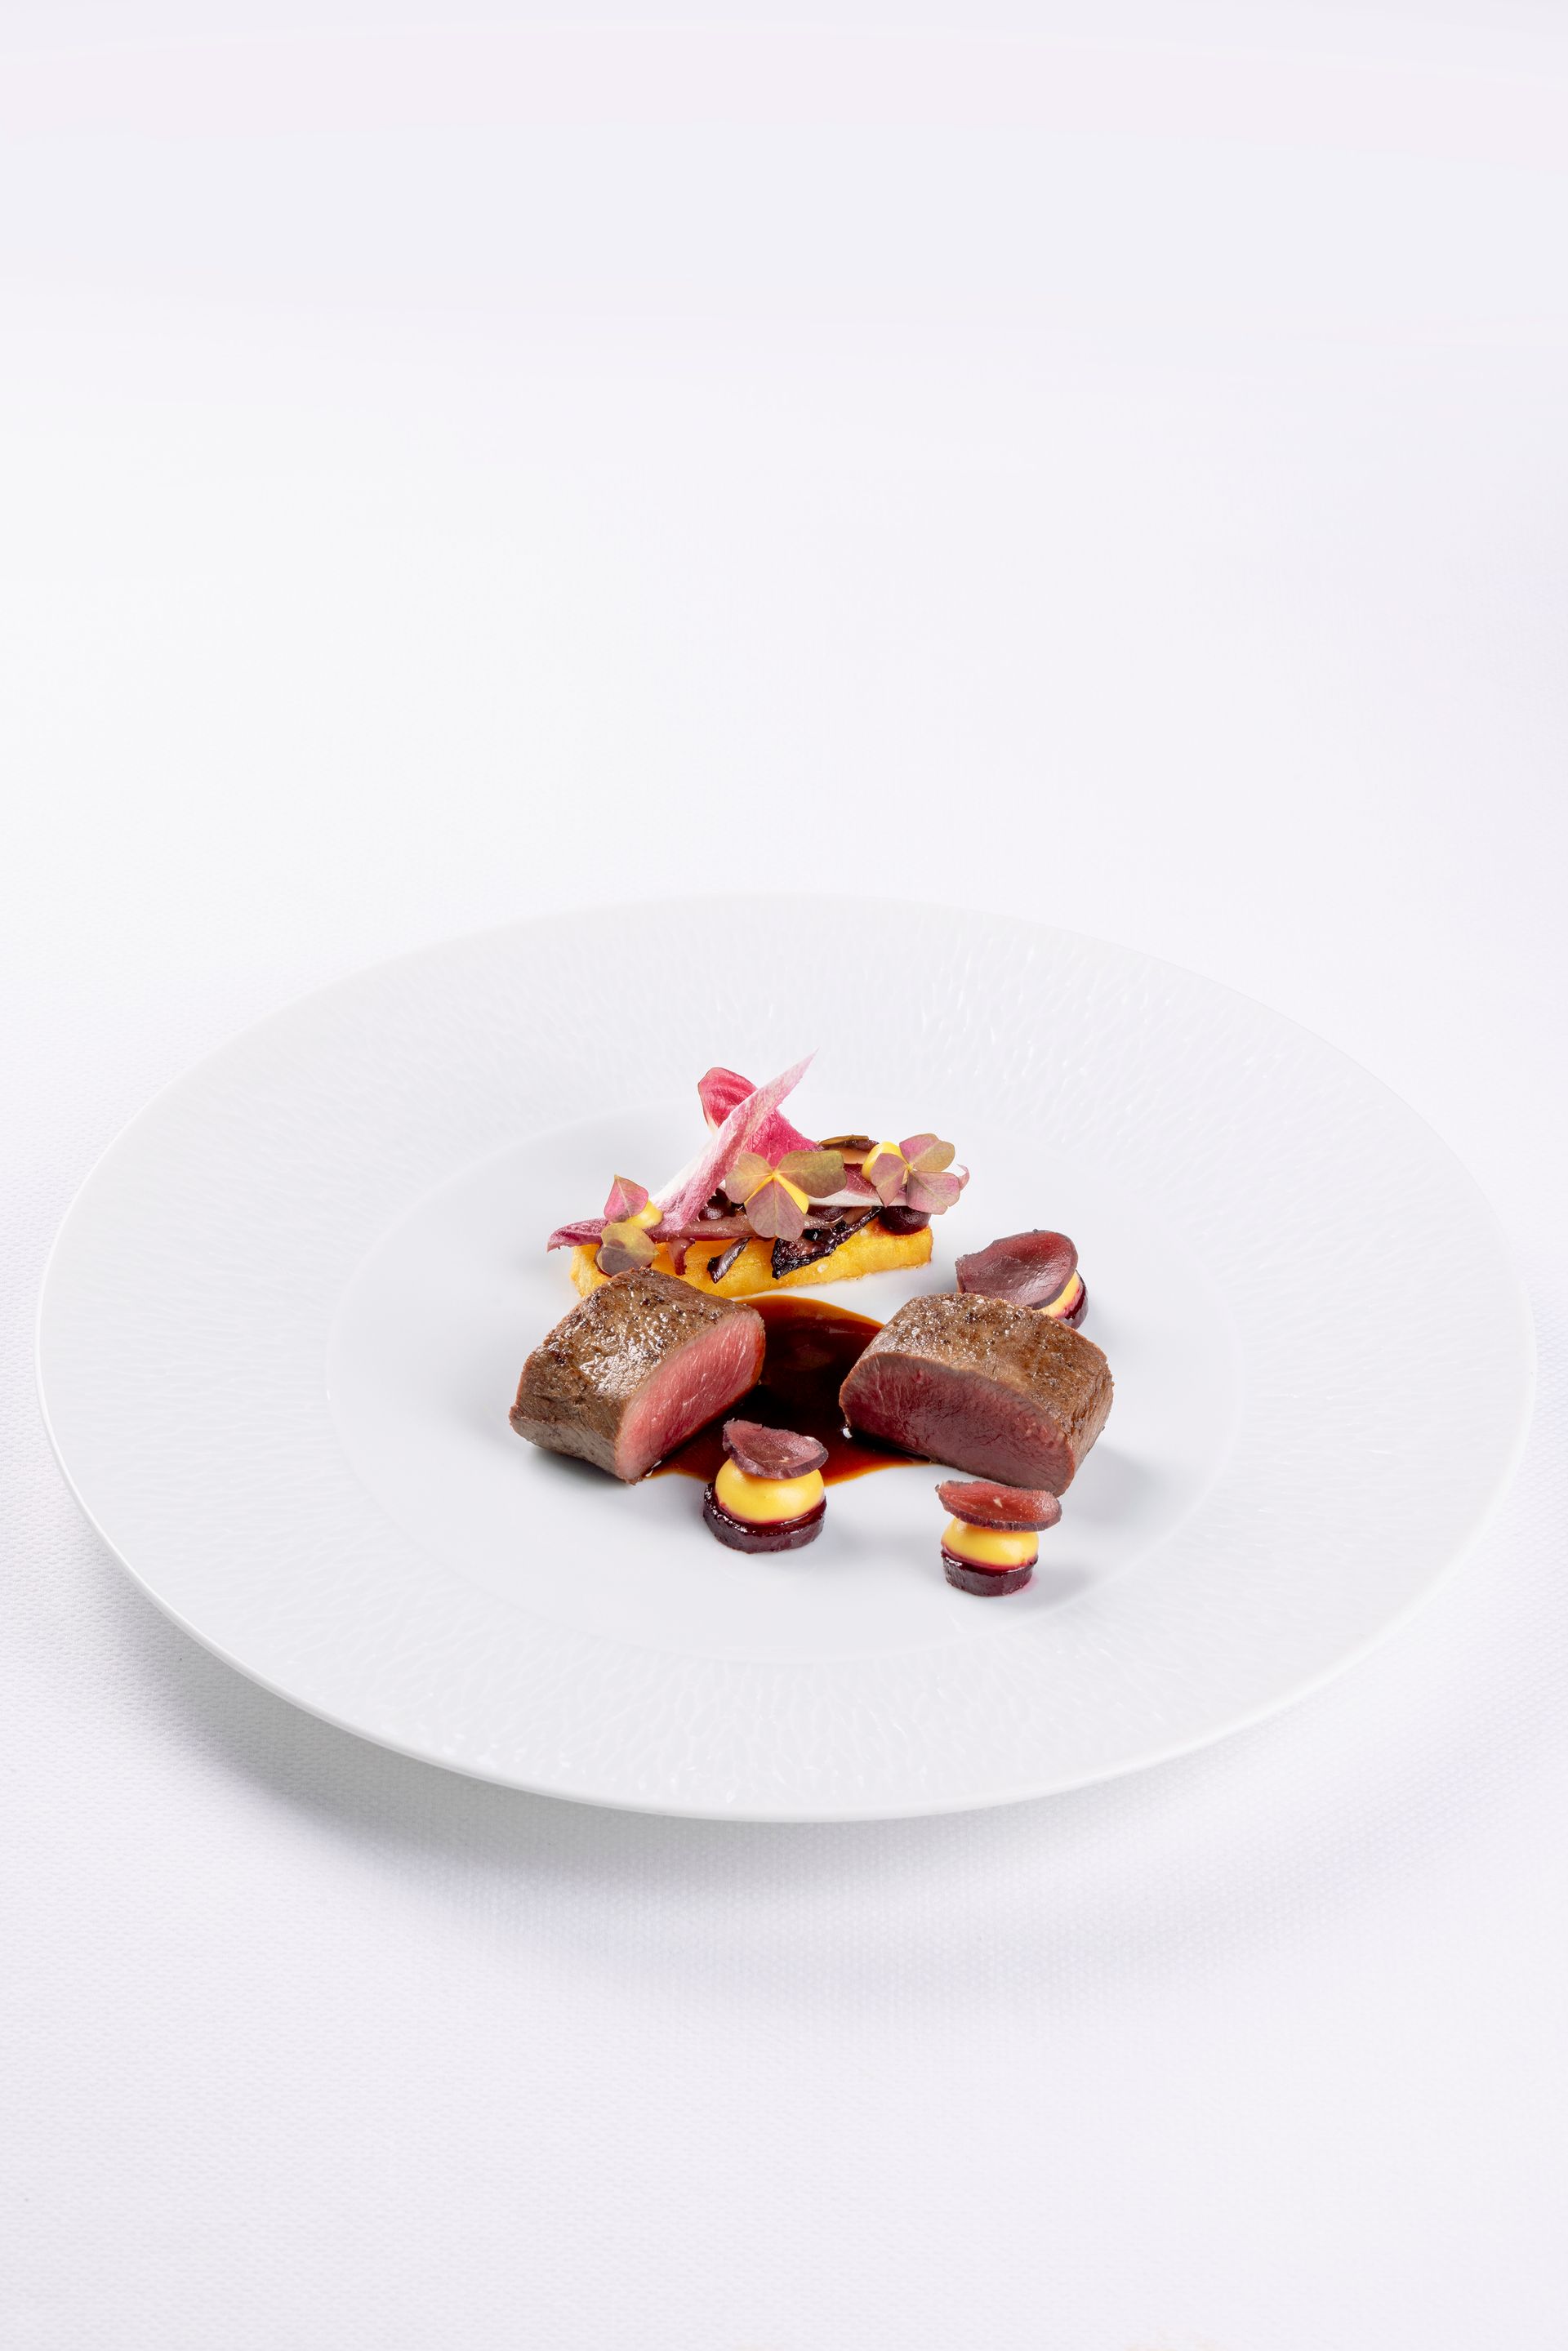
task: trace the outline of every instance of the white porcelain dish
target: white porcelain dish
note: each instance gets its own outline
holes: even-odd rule
[[[1494,1220],[1465,1172],[1414,1112],[1325,1042],[1239,995],[1127,950],[988,915],[846,901],[713,900],[574,914],[452,943],[368,972],[289,1008],[213,1057],[149,1105],[102,1160],[71,1208],[47,1272],[38,1334],[41,1394],[57,1454],[85,1511],[146,1593],[200,1641],[268,1688],[371,1740],[508,1785],[651,1812],[792,1821],[917,1814],[1040,1795],[1150,1764],[1208,1742],[1311,1690],[1395,1625],[1469,1546],[1513,1467],[1529,1416],[1533,1356],[1526,1306]],[[598,1207],[613,1172],[658,1181],[698,1139],[695,1079],[715,1061],[765,1077],[813,1046],[819,1059],[789,1108],[808,1132],[940,1130],[975,1171],[918,1287],[947,1287],[954,1253],[1024,1225],[1060,1225],[1076,1237],[1117,1399],[1027,1593],[974,1601],[943,1582],[932,1468],[905,1466],[833,1489],[823,1538],[783,1560],[727,1553],[700,1526],[700,1488],[678,1477],[628,1489],[520,1443],[506,1419],[524,1354],[574,1299],[548,1228]],[[917,1282],[887,1275],[813,1292],[884,1319]]]

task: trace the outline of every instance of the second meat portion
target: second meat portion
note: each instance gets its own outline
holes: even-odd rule
[[[1044,1314],[988,1296],[960,1294],[915,1298],[897,1311],[863,1353],[842,1384],[840,1402],[852,1426],[914,1454],[1010,1485],[1063,1493],[1106,1423],[1113,1386],[1106,1356],[1093,1342]]]

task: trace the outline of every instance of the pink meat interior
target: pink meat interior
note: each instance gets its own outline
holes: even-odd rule
[[[1011,1485],[1062,1492],[1077,1467],[1060,1430],[1014,1390],[979,1375],[905,1355],[867,1353],[852,1372],[844,1391],[854,1427],[937,1462]]]
[[[750,1311],[728,1314],[669,1356],[648,1378],[623,1412],[616,1443],[616,1475],[632,1481],[756,1385],[760,1374],[766,1341],[760,1318]]]

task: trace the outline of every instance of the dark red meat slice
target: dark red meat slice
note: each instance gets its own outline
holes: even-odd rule
[[[1052,1491],[1019,1489],[989,1480],[973,1481],[948,1480],[937,1485],[936,1493],[951,1516],[969,1524],[1007,1531],[1041,1531],[1055,1525],[1061,1518],[1061,1505]]]
[[[619,1276],[590,1292],[527,1359],[510,1419],[517,1433],[538,1446],[590,1461],[630,1483],[750,1390],[761,1373],[766,1334],[760,1315],[740,1301],[711,1298],[664,1274],[646,1271]]]
[[[841,1388],[841,1402],[852,1427],[904,1449],[1004,1484],[1059,1494],[1065,1490],[1103,1426],[1112,1404],[1112,1377],[1103,1351],[1061,1322],[993,1297],[958,1294],[919,1298],[907,1302],[877,1334],[852,1369]]]
[[[1062,1291],[1077,1269],[1077,1251],[1070,1237],[1059,1232],[1037,1229],[998,1238],[983,1249],[959,1258],[956,1269],[958,1291],[1001,1298],[1021,1307],[1039,1308],[1051,1304]]]
[[[725,1422],[723,1437],[727,1451],[742,1472],[763,1479],[789,1480],[822,1468],[829,1458],[827,1447],[815,1437],[738,1418]]]

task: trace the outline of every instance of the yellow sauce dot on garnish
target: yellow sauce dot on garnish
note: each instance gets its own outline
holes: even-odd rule
[[[664,1211],[651,1200],[626,1220],[646,1229],[660,1222]]]
[[[1010,1568],[1036,1562],[1039,1552],[1038,1535],[1033,1531],[1013,1531],[976,1526],[955,1518],[949,1520],[943,1532],[944,1547],[956,1557],[977,1565],[995,1568]]]
[[[1081,1277],[1075,1271],[1063,1290],[1040,1311],[1053,1318],[1060,1318],[1071,1311],[1076,1304],[1083,1287]]]
[[[725,1460],[715,1479],[715,1496],[719,1504],[733,1518],[751,1523],[767,1524],[800,1517],[814,1510],[823,1498],[824,1487],[820,1470],[813,1470],[789,1479],[758,1479],[742,1471],[733,1460]]]

